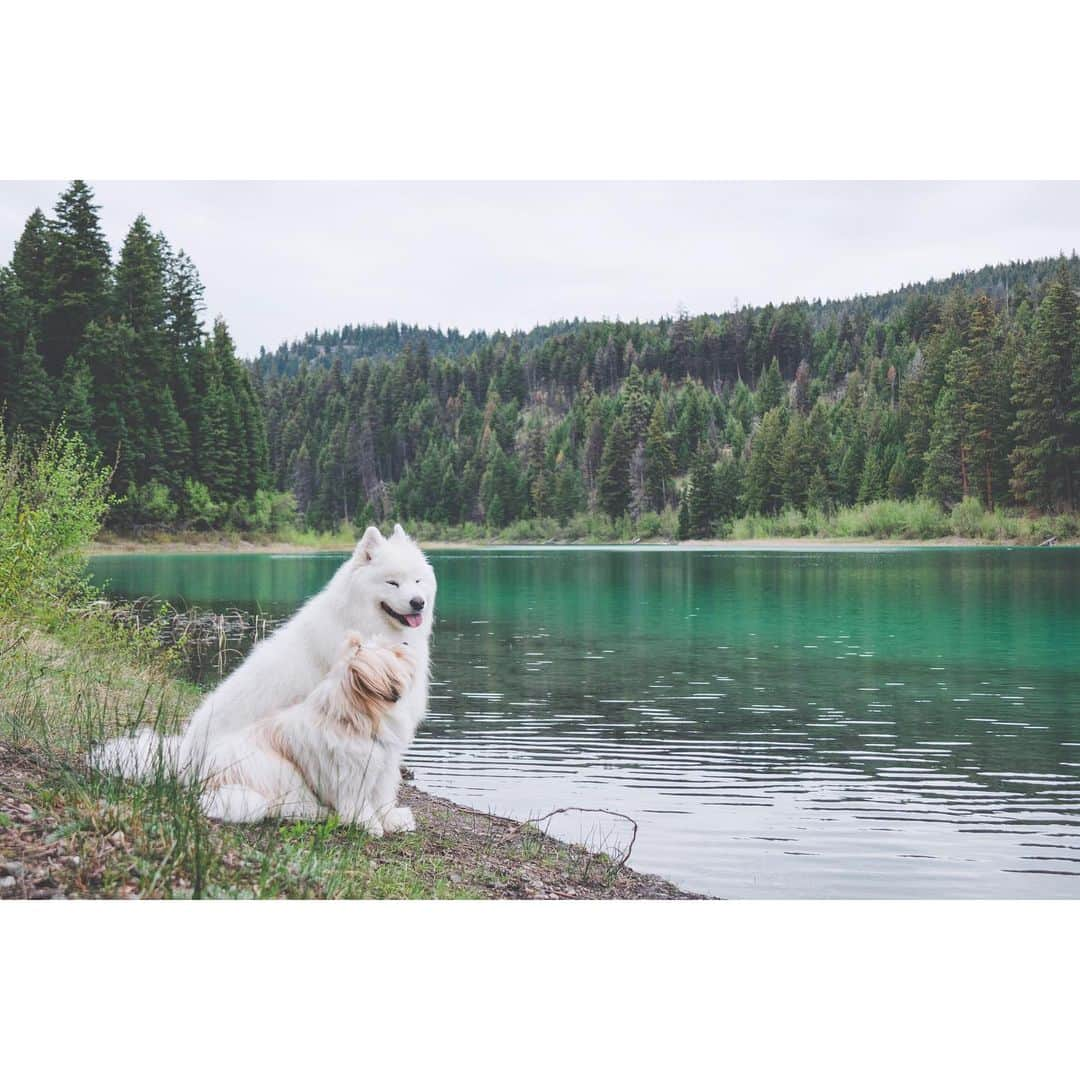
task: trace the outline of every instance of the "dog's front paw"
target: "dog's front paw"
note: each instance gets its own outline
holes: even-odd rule
[[[383,836],[385,831],[383,824],[375,817],[370,817],[357,822],[357,824],[375,838],[379,838]]]
[[[382,822],[377,814],[366,806],[362,811],[352,813],[339,811],[339,819],[344,824],[363,829],[373,837],[378,838],[383,836],[385,831]]]
[[[416,824],[413,813],[408,807],[394,807],[383,815],[383,828],[387,833],[416,831]]]

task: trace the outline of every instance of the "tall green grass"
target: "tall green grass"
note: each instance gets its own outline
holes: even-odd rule
[[[1034,518],[1000,509],[989,511],[975,498],[967,498],[947,512],[934,502],[922,499],[906,501],[880,500],[860,506],[843,508],[828,516],[814,510],[805,512],[789,509],[775,516],[747,515],[733,522],[732,537],[738,540],[778,538],[933,540],[954,537],[991,542],[1035,545],[1053,537],[1060,541],[1070,541],[1080,536],[1080,514],[1060,515]]]
[[[442,856],[425,849],[422,838],[408,834],[375,840],[362,830],[342,827],[332,817],[320,823],[268,822],[245,827],[213,825],[200,810],[201,783],[178,778],[162,767],[136,783],[97,773],[85,763],[88,750],[106,738],[148,726],[162,734],[175,733],[201,697],[201,691],[173,676],[167,659],[128,646],[124,631],[98,609],[48,633],[0,619],[0,747],[13,752],[34,772],[33,788],[26,795],[49,842],[61,842],[78,863],[79,884],[91,895],[115,896],[133,893],[149,898],[277,897],[392,898],[474,896],[477,891],[453,880]]]
[[[635,521],[628,515],[613,520],[603,513],[580,513],[563,522],[553,518],[520,519],[503,527],[492,527],[469,522],[461,525],[447,525],[408,521],[401,523],[419,541],[478,543],[541,543],[550,542],[627,543],[636,540],[673,540],[677,531],[677,516],[672,510],[660,512],[645,512]]]

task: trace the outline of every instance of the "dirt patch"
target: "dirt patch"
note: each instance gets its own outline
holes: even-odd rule
[[[469,809],[406,784],[402,791],[402,802],[414,809],[420,840],[451,867],[451,876],[491,897],[541,899],[701,899],[697,895],[684,892],[666,880],[618,866],[615,858],[548,837],[539,827]]]
[[[59,836],[53,834],[62,830],[58,817],[35,807],[33,801],[45,772],[32,753],[16,751],[0,743],[0,899],[63,899],[86,891],[85,873],[94,874],[93,867],[83,865],[82,845],[73,835]],[[102,854],[109,852],[110,846],[107,842]]]

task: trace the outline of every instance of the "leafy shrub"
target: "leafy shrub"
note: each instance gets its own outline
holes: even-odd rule
[[[89,454],[81,438],[59,427],[47,434],[35,452],[20,438],[8,445],[0,423],[0,611],[10,613],[27,610],[45,601],[65,603],[85,589],[82,575],[85,564],[84,547],[96,534],[113,500],[109,493],[110,470]]]
[[[165,526],[171,525],[176,519],[179,511],[166,485],[158,481],[150,481],[142,486],[130,485],[125,500],[125,516],[135,523],[141,524]]]
[[[828,527],[834,536],[891,539],[931,539],[949,535],[952,530],[949,519],[937,504],[929,500],[921,499],[908,502],[893,500],[878,500],[861,506],[839,509]]]
[[[972,496],[968,496],[954,506],[950,514],[950,527],[955,535],[964,537],[977,538],[983,537],[986,533],[987,523],[984,519],[988,516],[980,501]]]
[[[184,483],[185,493],[185,511],[191,525],[197,529],[212,529],[221,521],[223,508],[218,504],[214,502],[206,485],[199,481],[188,479]]]
[[[775,518],[775,535],[784,537],[799,538],[807,536],[811,531],[808,519],[801,511],[790,507]]]
[[[914,539],[934,539],[949,535],[950,531],[949,523],[944,512],[937,503],[926,499],[918,499],[908,503],[899,504],[907,507],[907,537]]]
[[[639,518],[636,525],[637,531],[637,535],[643,539],[655,538],[663,533],[663,521],[660,514],[652,511],[643,513]]]

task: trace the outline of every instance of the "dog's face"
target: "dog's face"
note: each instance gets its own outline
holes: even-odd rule
[[[360,604],[373,606],[384,620],[389,630],[420,631],[425,637],[430,633],[433,621],[436,584],[434,572],[420,549],[398,524],[389,538],[384,538],[375,526],[369,527],[358,545],[353,558],[357,599]]]
[[[358,632],[350,632],[339,650],[330,678],[339,688],[340,696],[329,699],[332,710],[347,727],[377,735],[381,719],[395,705],[410,686],[416,670],[415,652],[404,643],[381,645],[366,642]]]

